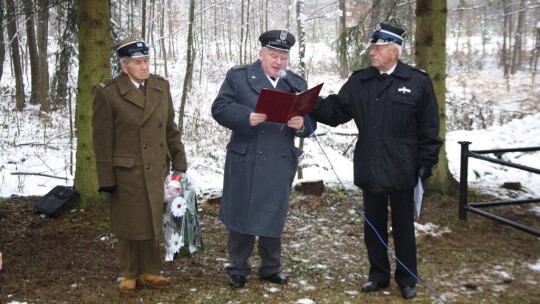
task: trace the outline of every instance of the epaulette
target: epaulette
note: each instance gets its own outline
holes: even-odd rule
[[[104,88],[112,84],[116,83],[116,79],[111,79],[107,80],[103,82],[101,82],[98,86],[102,88]]]
[[[292,75],[300,78],[303,79],[303,77],[297,73],[291,70],[288,70],[288,73],[289,71]]]
[[[237,65],[232,67],[231,70],[236,70],[234,71],[238,70],[245,69],[248,67],[248,64],[243,64],[245,65]]]
[[[167,79],[160,75],[153,74],[153,76],[157,79],[161,80],[168,81]]]
[[[416,67],[412,67],[412,69],[420,72],[426,75],[428,75],[427,71],[424,70]]]
[[[169,83],[168,79],[160,75],[152,74],[151,75],[151,76],[154,80],[158,82],[163,81],[161,82]]]

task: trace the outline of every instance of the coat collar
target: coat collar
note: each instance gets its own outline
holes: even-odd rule
[[[257,93],[261,93],[262,88],[273,88],[272,84],[270,83],[262,69],[260,60],[256,60],[253,64],[248,65],[247,72],[247,78],[248,83]]]
[[[268,79],[262,68],[260,60],[256,60],[256,61],[249,65],[247,69],[247,80],[249,85],[259,94],[263,88],[267,88],[272,89],[283,91],[290,91],[289,87],[283,80],[279,80],[275,89]]]
[[[410,66],[405,64],[399,60],[398,61],[397,65],[392,75],[394,77],[406,79],[411,77],[412,69]],[[365,72],[360,74],[360,78],[365,80],[376,77],[378,76],[380,72],[375,68],[371,66],[363,71]]]
[[[146,96],[137,88],[135,87],[127,74],[122,73],[117,78],[118,88],[120,93],[126,101],[130,102],[143,109],[144,109],[143,122],[149,118],[156,109],[162,100],[164,89],[162,83],[158,82],[152,74],[145,82],[146,92]]]

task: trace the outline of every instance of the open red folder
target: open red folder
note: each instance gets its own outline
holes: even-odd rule
[[[255,109],[255,113],[263,113],[267,115],[267,121],[268,121],[286,124],[290,118],[307,114],[315,108],[319,93],[324,83],[322,83],[314,87],[299,93],[293,93],[263,88],[260,95]]]

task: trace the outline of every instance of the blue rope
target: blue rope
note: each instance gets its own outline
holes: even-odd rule
[[[319,146],[321,151],[327,160],[330,166],[332,171],[336,177],[339,183],[344,190],[347,196],[351,202],[354,209],[364,220],[375,233],[377,237],[392,255],[393,259],[415,278],[419,283],[425,287],[439,300],[444,304],[448,304],[433,288],[423,281],[416,275],[405,265],[398,259],[394,251],[382,238],[376,229],[367,218],[364,213],[360,210],[354,199],[350,193],[348,189],[344,184],[339,177],[332,164],[329,158],[318,139],[316,132],[312,132],[314,133],[309,137],[313,137]],[[313,129],[313,127],[310,120],[308,119],[311,129]]]

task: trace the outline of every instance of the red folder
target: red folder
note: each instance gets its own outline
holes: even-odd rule
[[[293,93],[263,88],[260,95],[255,109],[255,113],[263,113],[267,115],[267,121],[268,121],[286,124],[290,118],[307,114],[315,108],[319,93],[324,83],[322,83],[314,87],[299,93]]]

